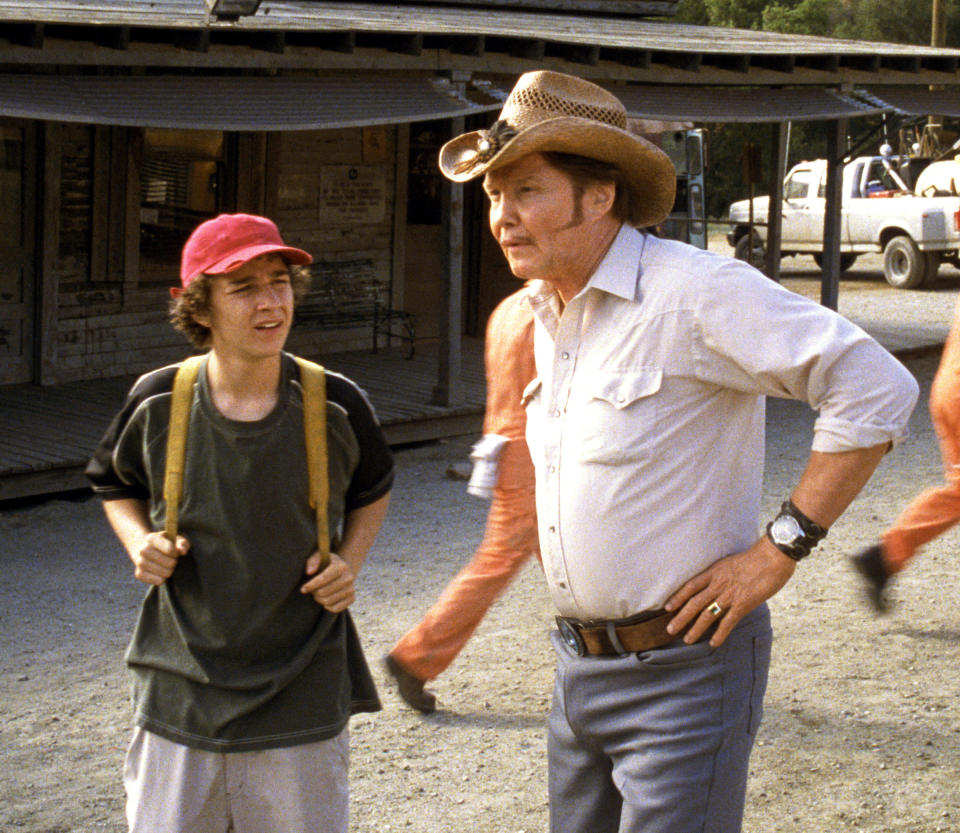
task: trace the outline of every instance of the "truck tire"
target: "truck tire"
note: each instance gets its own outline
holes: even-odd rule
[[[841,274],[851,268],[856,261],[858,256],[857,254],[847,253],[840,254],[839,266]],[[822,253],[816,253],[812,255],[817,266],[822,269],[822,262],[823,258]]]
[[[753,235],[753,250],[748,254],[750,247],[750,234],[745,234],[736,241],[734,249],[734,254],[735,258],[748,262],[757,269],[763,269],[765,265],[765,251],[762,240],[757,235]]]
[[[921,287],[927,279],[931,264],[927,254],[920,251],[914,241],[906,235],[899,235],[890,239],[884,248],[883,257],[883,267],[884,277],[890,286],[900,289],[913,289]]]

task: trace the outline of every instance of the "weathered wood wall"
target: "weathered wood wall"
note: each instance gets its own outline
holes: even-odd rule
[[[321,131],[271,133],[267,150],[267,214],[278,223],[285,238],[314,255],[314,290],[320,296],[336,284],[336,291],[355,293],[379,291],[382,297],[390,298],[394,242],[394,211],[398,209],[396,197],[396,130],[391,127],[371,127]],[[348,330],[318,330],[307,327],[298,328],[291,337],[290,348],[306,353],[367,348],[371,343],[371,327],[359,327]]]
[[[55,382],[65,382],[134,374],[183,357],[190,346],[167,322],[167,287],[139,283],[136,266],[126,262],[137,255],[137,242],[125,239],[138,229],[139,204],[117,212],[115,202],[136,201],[136,190],[117,180],[117,171],[126,171],[128,146],[117,131],[83,125],[59,125],[58,244],[50,260],[56,292]],[[270,134],[266,141],[266,156],[262,169],[240,165],[234,193],[262,194],[263,211],[277,222],[286,240],[311,252],[316,260],[314,288],[320,290],[331,280],[379,287],[383,296],[402,298],[402,287],[391,285],[397,252],[404,252],[395,237],[396,210],[406,210],[397,200],[397,145],[395,128],[369,128]],[[371,327],[323,331],[298,327],[291,339],[290,348],[306,353],[370,348]],[[123,215],[106,223],[100,213],[109,210]],[[245,182],[244,177],[259,177],[262,182]]]

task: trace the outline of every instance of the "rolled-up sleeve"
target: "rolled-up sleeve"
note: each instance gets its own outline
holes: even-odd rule
[[[907,425],[920,391],[912,374],[892,355],[862,329],[839,314],[775,284],[747,267],[733,263],[718,271],[725,273],[711,299],[697,312],[703,346],[710,359],[704,366],[712,381],[765,395],[804,400],[817,412],[812,449],[821,452],[841,452],[888,443],[895,446],[907,436]]]

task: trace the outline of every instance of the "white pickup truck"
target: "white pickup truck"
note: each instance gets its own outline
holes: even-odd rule
[[[883,252],[883,271],[888,284],[898,288],[916,288],[933,281],[943,260],[959,266],[958,253],[960,246],[960,196],[948,195],[949,191],[925,186],[922,193],[937,196],[920,196],[911,191],[907,183],[917,180],[919,171],[909,171],[910,161],[887,156],[858,157],[844,166],[842,183],[840,265],[842,271],[849,268],[860,253]],[[800,162],[790,170],[784,182],[782,213],[781,255],[812,254],[817,263],[821,263],[825,208],[826,160]],[[762,262],[769,198],[762,196],[753,198],[753,221],[759,225],[754,230],[752,256],[749,229],[749,200],[734,201],[729,210],[730,231],[728,239],[740,259]]]

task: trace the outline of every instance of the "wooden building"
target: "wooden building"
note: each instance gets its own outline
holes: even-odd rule
[[[374,323],[355,314],[364,301],[414,316],[417,341],[440,341],[439,399],[456,402],[460,335],[480,334],[491,306],[515,286],[487,233],[478,189],[448,186],[436,170],[436,151],[448,136],[490,122],[519,73],[540,67],[575,73],[612,87],[633,115],[670,119],[783,121],[788,118],[846,118],[891,108],[883,100],[856,95],[872,85],[926,91],[931,84],[956,90],[960,53],[950,50],[682,26],[670,21],[676,0],[452,0],[430,3],[287,0],[246,0],[0,1],[0,385],[51,385],[134,374],[185,355],[185,342],[165,321],[166,288],[176,283],[180,246],[195,223],[220,211],[251,211],[275,218],[288,241],[312,252],[317,260],[311,310],[294,332],[292,347],[309,355],[370,347]],[[343,315],[327,314],[342,303]]]

